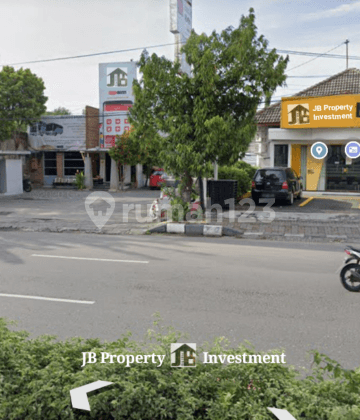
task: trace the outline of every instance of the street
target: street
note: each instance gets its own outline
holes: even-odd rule
[[[129,329],[137,340],[152,326],[154,312],[159,312],[165,326],[170,326],[189,334],[188,342],[195,342],[198,346],[219,336],[226,336],[234,346],[247,339],[260,351],[284,347],[288,363],[309,368],[311,361],[305,357],[308,350],[316,349],[338,361],[346,368],[354,368],[360,365],[359,341],[357,322],[360,295],[348,292],[341,286],[337,269],[343,264],[343,244],[321,244],[270,242],[227,238],[212,239],[175,236],[112,236],[88,234],[19,232],[2,232],[0,234],[0,317],[18,321],[18,328],[28,330],[33,337],[42,334],[53,334],[62,339],[77,336],[115,340]]]

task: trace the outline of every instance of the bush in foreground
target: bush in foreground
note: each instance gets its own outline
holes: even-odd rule
[[[170,368],[170,343],[178,341],[182,336],[172,330],[149,331],[145,341],[139,342],[130,339],[130,335],[123,336],[117,341],[103,343],[96,339],[85,340],[78,338],[65,341],[56,341],[54,337],[45,336],[30,340],[27,333],[10,331],[4,319],[0,319],[0,420],[10,420],[95,419],[99,420],[122,419],[144,420],[197,419],[224,420],[229,419],[256,420],[275,419],[266,407],[286,408],[296,419],[343,420],[358,420],[360,416],[360,375],[358,371],[347,371],[325,356],[315,352],[313,367],[306,377],[301,378],[293,368],[277,364],[237,364],[227,365],[197,363],[196,368]],[[167,354],[162,366],[139,364],[126,367],[122,364],[88,364],[82,369],[82,352],[107,352],[113,354]],[[71,409],[70,390],[98,380],[110,381],[114,384],[90,395],[91,412]],[[224,339],[217,339],[213,344],[204,346],[200,351],[207,351],[211,354],[255,354],[254,349],[247,345],[229,349]]]

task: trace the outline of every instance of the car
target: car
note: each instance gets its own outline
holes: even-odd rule
[[[150,175],[149,179],[149,183],[150,189],[161,188],[162,186],[173,187],[177,187],[178,181],[172,176],[164,172],[162,168],[158,170],[154,171],[152,175]]]
[[[285,201],[289,204],[293,204],[295,198],[301,199],[303,190],[302,179],[303,178],[298,176],[292,168],[276,167],[270,167],[257,170],[252,181],[251,192],[252,199],[254,200],[255,204],[258,204],[260,199],[272,198],[276,200],[281,200]]]
[[[161,169],[155,171],[150,175],[149,180],[149,185],[150,189],[160,188],[165,184],[165,180],[161,177],[166,173]]]

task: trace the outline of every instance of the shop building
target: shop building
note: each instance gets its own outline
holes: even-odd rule
[[[26,161],[25,170],[35,187],[50,187],[56,184],[67,184],[72,182],[77,172],[85,172],[85,184],[88,189],[97,184],[100,188],[110,189],[112,174],[111,167],[116,165],[109,156],[108,151],[100,146],[99,137],[99,109],[86,106],[85,115],[73,116],[43,116],[39,122],[29,128],[27,147],[32,153]],[[141,168],[126,166],[124,170],[126,183],[130,183],[133,178],[138,181],[138,187],[142,186],[142,168],[140,164]],[[118,188],[115,181],[114,189]]]
[[[304,188],[309,191],[360,191],[360,158],[354,159],[349,158],[345,152],[345,146],[351,141],[356,141],[360,143],[360,70],[353,68],[337,74],[321,82],[302,91],[290,98],[283,98],[282,102],[277,103],[257,112],[257,121],[258,129],[256,138],[252,144],[257,153],[257,160],[261,167],[277,166],[293,168],[297,173],[303,177]],[[328,155],[323,159],[315,159],[311,153],[311,146],[318,141],[325,143],[328,149]]]

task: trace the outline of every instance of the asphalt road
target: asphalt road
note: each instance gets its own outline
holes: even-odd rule
[[[248,339],[260,351],[284,347],[288,363],[298,366],[309,366],[310,362],[306,357],[307,350],[318,349],[338,361],[346,368],[360,367],[360,346],[358,321],[360,294],[347,292],[341,285],[337,271],[343,260],[343,245],[268,242],[221,238],[217,239],[191,238],[176,236],[115,236],[11,232],[0,232],[0,316],[19,321],[18,327],[30,331],[33,335],[54,334],[62,338],[75,336],[92,337],[114,340],[130,329],[136,338],[140,338],[152,324],[154,312],[160,312],[164,323],[189,334],[189,342],[195,342],[199,346],[217,336],[226,336],[234,345]],[[4,294],[72,300],[76,302],[31,299],[8,296]]]

